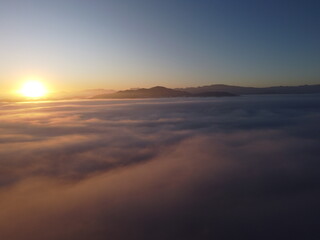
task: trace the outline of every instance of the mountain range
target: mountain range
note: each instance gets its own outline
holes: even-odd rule
[[[0,102],[14,102],[27,101],[50,100],[82,99],[120,99],[151,98],[185,97],[226,97],[253,94],[309,94],[320,93],[320,84],[311,85],[291,86],[257,87],[248,87],[219,84],[213,84],[215,85],[201,86],[197,87],[177,88],[173,89],[160,86],[149,88],[140,88],[118,91],[103,89],[91,89],[73,92],[57,92],[40,99],[28,99],[21,96],[17,96],[13,98],[8,96],[0,98]]]
[[[204,86],[198,87],[180,88],[172,89],[160,86],[149,88],[145,88],[125,90],[112,93],[99,94],[92,97],[94,99],[107,99],[136,98],[156,98],[179,97],[223,97],[243,95],[252,94],[301,94],[320,93],[320,84],[316,85],[288,86],[263,87],[259,88],[255,87],[249,87],[235,86],[219,84]]]
[[[197,93],[208,92],[212,92],[210,91],[216,92],[218,91],[227,92],[240,95],[255,94],[299,94],[316,93],[320,93],[320,84],[314,85],[289,86],[284,86],[262,87],[261,88],[255,87],[248,87],[236,86],[220,84],[216,84],[214,85],[202,86],[198,87],[180,88],[176,89],[179,90],[184,91],[195,94]]]
[[[93,97],[93,99],[99,99],[110,98],[114,99],[127,98],[158,98],[179,97],[215,97],[232,96],[236,96],[236,94],[228,93],[229,92],[215,91],[207,91],[196,93],[191,93],[186,91],[174,89],[172,89],[160,86],[156,86],[148,89],[145,88],[130,90],[119,91],[114,93],[108,94],[100,94]]]

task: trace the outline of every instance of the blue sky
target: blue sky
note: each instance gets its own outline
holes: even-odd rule
[[[133,87],[147,87],[158,85],[173,87],[194,86],[217,83],[258,86],[310,84],[319,83],[320,45],[320,3],[313,1],[210,0],[185,1],[179,0],[111,0],[107,1],[97,0],[58,0],[54,1],[24,0],[0,0],[0,29],[1,33],[0,44],[1,57],[0,62],[0,88],[11,89],[27,79],[33,77],[41,79],[56,89],[105,88],[119,89]]]

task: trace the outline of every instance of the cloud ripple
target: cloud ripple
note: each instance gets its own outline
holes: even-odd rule
[[[215,99],[205,98],[92,101],[69,101],[5,104],[0,105],[0,239],[20,240],[57,239],[63,240],[102,239],[124,240],[129,239],[292,239],[319,239],[318,226],[320,192],[319,145],[320,95],[250,96]]]

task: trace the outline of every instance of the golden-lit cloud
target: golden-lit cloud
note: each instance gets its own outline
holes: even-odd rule
[[[39,239],[84,240],[88,239],[101,240],[108,238],[117,240],[138,239],[211,239],[236,238],[235,234],[262,239],[269,239],[274,233],[287,234],[298,224],[302,232],[310,228],[319,200],[318,192],[319,174],[317,165],[319,153],[319,137],[314,129],[318,129],[319,109],[313,98],[289,98],[281,103],[265,98],[256,105],[255,96],[247,99],[189,99],[82,101],[66,101],[5,104],[1,105],[0,132],[0,238],[14,240]],[[304,216],[303,224],[287,217],[293,215],[299,217]],[[265,231],[263,226],[268,226],[275,231]],[[229,228],[238,229],[237,233],[231,232]],[[258,227],[252,230],[252,224]]]

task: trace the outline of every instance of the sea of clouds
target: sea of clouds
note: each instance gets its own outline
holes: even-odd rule
[[[126,240],[217,239],[320,239],[319,227],[320,211],[320,95],[272,95],[268,96],[244,96],[228,98],[190,98],[164,99],[36,102],[24,103],[0,103],[0,239],[7,240]]]

